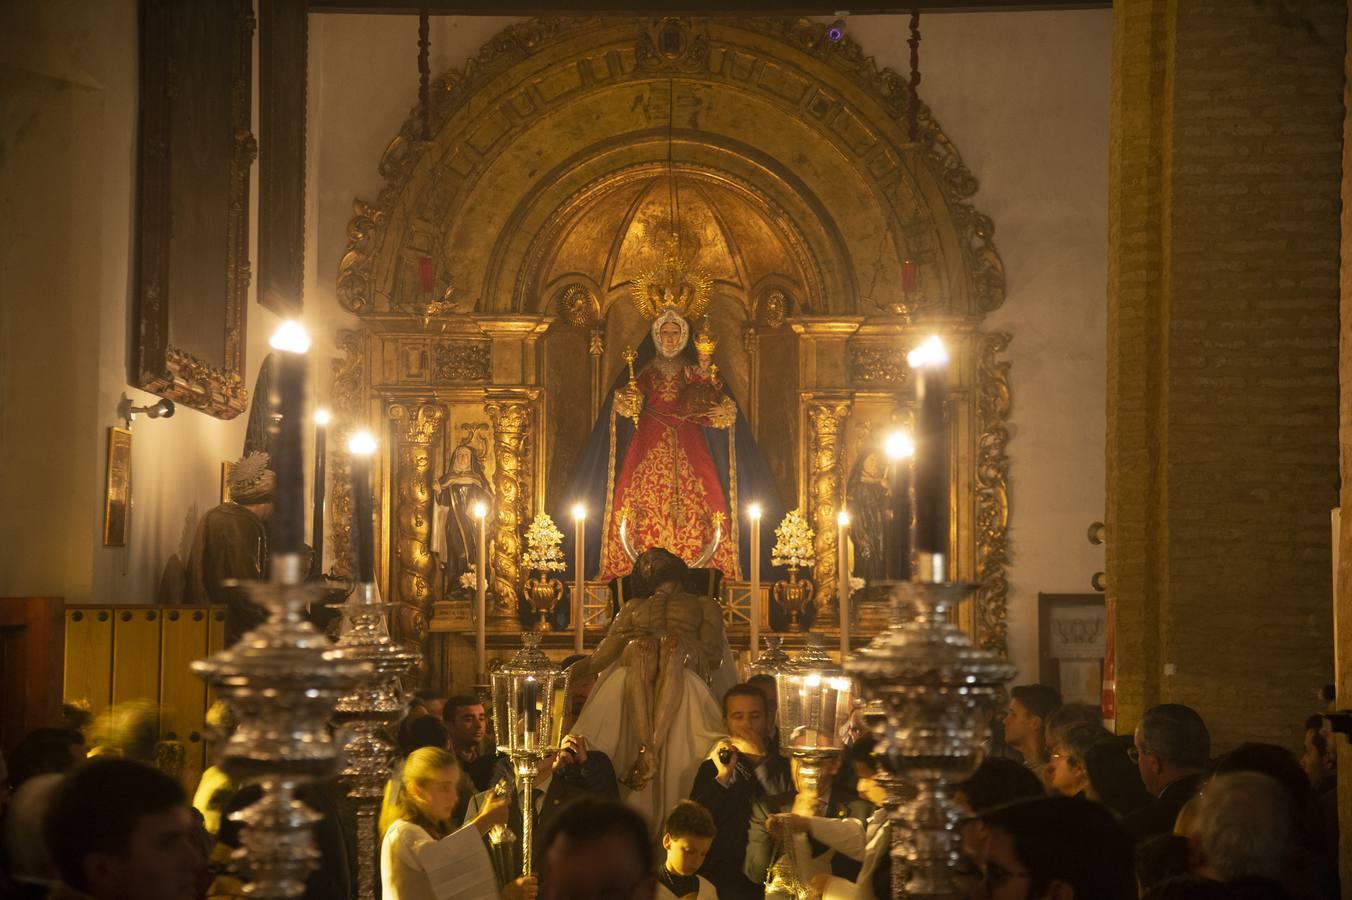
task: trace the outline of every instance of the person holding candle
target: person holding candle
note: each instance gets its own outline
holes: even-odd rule
[[[533,801],[536,818],[534,832],[534,859],[542,860],[545,848],[544,837],[557,816],[564,808],[583,798],[598,800],[619,800],[619,787],[613,765],[606,754],[591,747],[585,738],[575,734],[568,734],[561,740],[559,749],[546,754],[533,789]],[[510,805],[506,824],[514,835],[522,835],[522,810],[511,760],[500,760],[493,778],[493,783],[504,787],[487,789],[471,798],[465,814],[465,825],[471,824],[485,807],[499,796],[507,797]],[[509,848],[513,871],[519,871],[523,862],[519,838]]]
[[[506,798],[492,797],[480,806],[464,827],[454,831],[448,822],[457,804],[461,774],[455,756],[442,748],[425,747],[410,753],[404,765],[399,798],[383,825],[380,863],[383,900],[449,900],[456,897],[471,900],[496,895],[497,887],[492,864],[480,838],[495,826],[505,824],[509,815]],[[536,896],[537,887],[534,879],[517,879],[504,891],[502,896],[528,900]]]

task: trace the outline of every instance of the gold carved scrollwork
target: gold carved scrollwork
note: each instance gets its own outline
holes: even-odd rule
[[[818,622],[825,622],[822,614],[829,610],[837,616],[837,581],[840,575],[837,570],[837,515],[843,493],[843,427],[852,405],[844,400],[813,404],[807,409],[811,428],[810,484],[816,559],[814,573],[819,610]]]
[[[906,362],[906,353],[897,347],[869,346],[851,346],[849,374],[851,382],[861,385],[880,385],[895,389],[903,387],[908,381],[909,366]]]
[[[438,343],[433,346],[433,379],[435,384],[449,384],[488,381],[491,377],[491,346],[486,342],[462,343]]]
[[[495,606],[499,616],[514,611],[520,576],[521,543],[520,539],[524,497],[529,486],[522,481],[528,474],[525,450],[531,418],[530,406],[525,402],[513,400],[486,403],[485,408],[492,424],[495,456],[494,489],[497,500],[493,530],[492,585]]]
[[[354,214],[347,226],[348,248],[340,261],[337,283],[338,300],[345,310],[356,313],[371,305],[372,293],[371,275],[372,245],[377,230],[384,217],[384,211],[360,200],[354,200]]]
[[[344,357],[332,362],[330,395],[334,413],[336,445],[344,448],[351,431],[364,424],[363,401],[363,344],[361,332],[341,329],[337,335],[337,344]],[[331,453],[329,464],[331,483],[329,490],[331,561],[331,570],[340,577],[351,577],[353,570],[352,547],[352,510],[351,471],[347,452]]]
[[[976,619],[981,647],[1003,654],[1007,653],[1007,624],[1008,583],[1006,569],[1009,561],[1007,532],[1009,512],[1008,481],[1009,460],[1006,450],[1008,439],[1007,425],[1010,411],[1009,363],[996,360],[1012,339],[1008,333],[995,333],[981,336],[978,370],[977,416],[979,432],[976,462],[976,545],[978,590],[976,596]]]
[[[400,639],[421,645],[426,636],[428,612],[432,599],[436,563],[431,551],[430,541],[433,515],[432,466],[433,441],[446,414],[442,408],[431,404],[393,403],[388,410],[389,417],[400,424],[393,517],[397,569],[395,573],[398,633]]]

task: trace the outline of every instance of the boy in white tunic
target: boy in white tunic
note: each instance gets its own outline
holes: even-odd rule
[[[710,882],[696,873],[704,861],[716,833],[713,818],[707,810],[697,803],[687,800],[677,804],[669,814],[663,828],[662,845],[666,852],[666,859],[660,871],[655,900],[717,900],[717,891]]]

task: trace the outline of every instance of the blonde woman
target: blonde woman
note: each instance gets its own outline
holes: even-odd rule
[[[461,774],[456,757],[444,749],[426,746],[409,754],[404,765],[399,796],[382,819],[381,875],[383,900],[452,900],[456,897],[477,900],[497,894],[497,884],[489,856],[482,839],[493,826],[507,823],[508,807],[507,799],[491,796],[473,820],[457,831],[449,823],[457,804]],[[521,878],[508,885],[501,895],[508,900],[533,900],[536,894],[536,880]]]

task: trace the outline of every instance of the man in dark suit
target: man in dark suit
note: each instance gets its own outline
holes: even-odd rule
[[[1137,763],[1145,788],[1157,799],[1124,818],[1123,823],[1137,842],[1155,835],[1171,833],[1178,814],[1195,793],[1203,780],[1210,753],[1209,733],[1200,715],[1190,707],[1180,704],[1163,704],[1148,709],[1135,730],[1134,745],[1127,753]]]
[[[699,873],[715,887],[721,900],[759,900],[763,895],[762,885],[747,879],[743,871],[753,801],[791,790],[790,765],[770,740],[771,722],[764,692],[749,684],[738,684],[729,689],[723,699],[724,723],[730,737],[719,742],[697,772],[690,798],[705,807],[714,818],[717,836]]]
[[[588,748],[585,738],[570,734],[563,738],[558,752],[545,759],[540,768],[541,775],[534,788],[534,857],[537,866],[544,848],[543,837],[554,820],[565,807],[584,796],[597,800],[619,800],[619,788],[612,762],[606,754]],[[494,785],[505,781],[510,787],[512,797],[508,826],[517,839],[510,843],[510,875],[513,879],[521,874],[522,811],[510,760],[500,761],[494,777]],[[475,795],[469,803],[464,822],[473,820],[492,789]],[[497,854],[490,842],[490,853]]]

